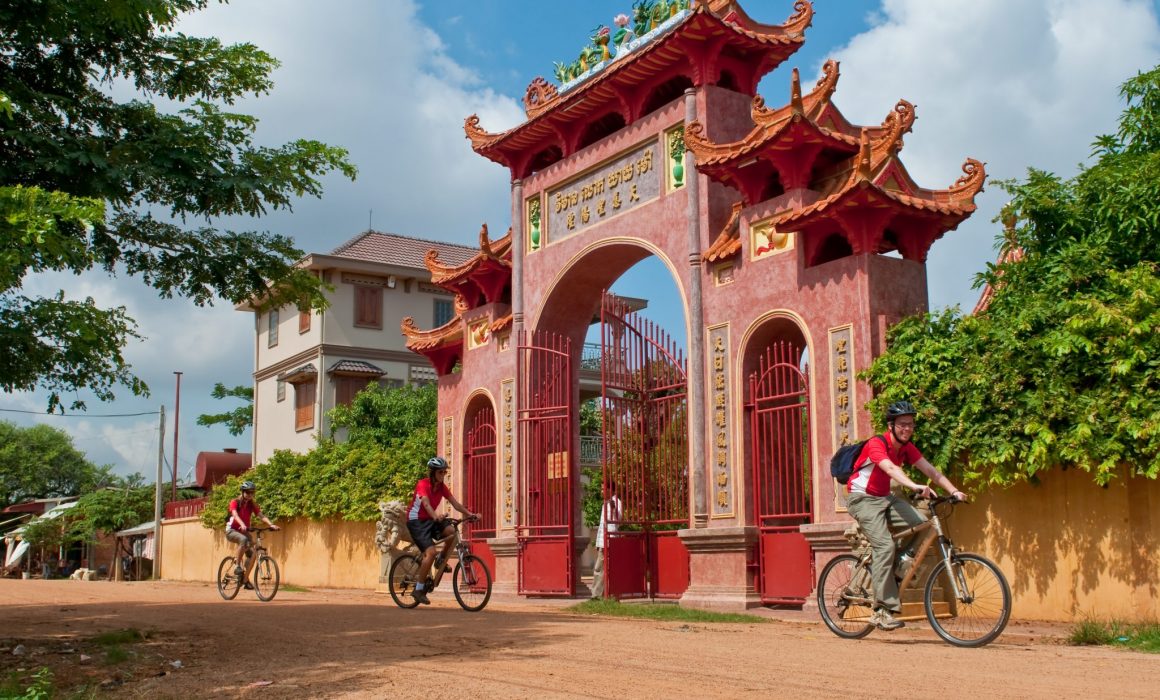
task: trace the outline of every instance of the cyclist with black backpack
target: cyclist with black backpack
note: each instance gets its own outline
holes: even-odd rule
[[[923,499],[935,496],[930,486],[915,483],[903,469],[903,465],[913,466],[956,499],[965,500],[966,496],[944,475],[927,460],[911,441],[914,433],[916,410],[909,401],[899,401],[890,405],[886,412],[887,430],[880,436],[867,440],[854,463],[854,470],[847,483],[847,510],[859,524],[873,551],[871,570],[875,609],[870,621],[882,630],[895,630],[905,625],[894,616],[901,612],[898,585],[894,575],[895,545],[891,535],[891,528],[902,529],[920,524],[926,520],[907,500],[890,494],[891,481],[896,481]]]
[[[436,558],[436,539],[442,539],[442,557],[441,562],[445,562],[455,543],[456,530],[454,525],[446,522],[437,512],[444,498],[458,511],[470,519],[478,519],[478,514],[472,512],[455,499],[445,482],[450,467],[444,458],[436,456],[427,461],[428,476],[420,479],[416,485],[411,506],[408,512],[407,526],[413,542],[419,549],[423,556],[418,576],[418,581],[411,596],[422,604],[430,604],[426,591],[428,575]]]

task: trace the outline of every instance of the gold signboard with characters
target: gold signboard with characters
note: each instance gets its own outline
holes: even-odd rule
[[[453,417],[445,417],[443,423],[443,457],[449,465],[453,465]],[[446,479],[446,483],[450,484],[452,478],[453,470],[450,470]]]
[[[659,197],[662,184],[660,173],[663,162],[658,153],[658,142],[654,139],[557,189],[547,192],[544,206],[549,237],[555,241],[597,224],[608,218]]]
[[[777,215],[768,219],[750,224],[749,228],[750,234],[750,242],[751,260],[757,260],[793,250],[794,246],[794,234],[790,232],[779,232],[771,222]]]
[[[514,525],[514,488],[513,451],[514,425],[515,419],[513,405],[515,379],[508,379],[501,382],[501,429],[500,460],[503,482],[502,502],[503,506],[503,521],[506,526],[510,527]]]
[[[856,406],[854,388],[855,367],[853,362],[852,325],[847,325],[829,330],[829,351],[831,386],[832,426],[832,448],[835,453],[840,447],[857,441],[856,432]],[[835,481],[835,507],[838,512],[846,511],[846,489]]]
[[[729,372],[729,324],[724,324],[708,328],[709,403],[711,411],[711,442],[709,446],[711,474],[712,518],[732,517],[734,513],[733,502],[733,486],[731,476],[731,427],[732,423]]]

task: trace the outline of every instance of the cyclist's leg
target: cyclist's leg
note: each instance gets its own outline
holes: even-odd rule
[[[436,552],[436,547],[433,537],[433,531],[434,521],[408,520],[408,527],[413,543],[421,550],[421,565],[418,574],[419,582],[416,587],[419,591],[426,587],[424,583],[429,574]]]
[[[245,552],[250,540],[247,533],[242,533],[232,529],[226,529],[227,540],[237,544],[238,548],[236,554],[236,561],[239,568],[243,566]]]
[[[443,544],[442,547],[442,555],[443,561],[447,561],[451,552],[455,545],[457,540],[457,531],[453,525],[448,524],[443,527],[441,536]]]
[[[890,498],[855,493],[850,495],[847,507],[849,514],[857,520],[872,549],[871,574],[873,591],[877,608],[882,608],[894,613],[900,612],[901,608],[897,584],[893,576],[895,545],[889,525],[890,511]]]
[[[896,531],[917,526],[927,521],[926,517],[911,505],[907,499],[892,495],[888,497],[890,504],[890,527]],[[904,549],[911,549],[921,533],[909,538],[899,545]]]

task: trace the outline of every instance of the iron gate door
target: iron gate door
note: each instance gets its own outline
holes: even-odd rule
[[[614,598],[678,598],[689,585],[689,553],[676,534],[689,523],[688,484],[688,440],[686,363],[681,351],[661,328],[631,312],[622,300],[607,292],[602,296],[601,350],[604,501],[613,487],[621,503],[621,513],[609,521],[617,531],[605,533],[605,591]]]
[[[572,596],[575,591],[573,556],[575,503],[573,465],[570,457],[574,408],[571,366],[571,343],[567,337],[540,331],[528,338],[527,332],[521,332],[518,349],[519,409],[518,413],[520,486],[521,496],[517,534],[519,549],[519,594]]]
[[[810,489],[808,379],[797,367],[803,348],[792,343],[780,341],[768,346],[759,360],[758,370],[749,378],[750,455],[753,473],[754,512],[759,530],[758,561],[759,594],[763,603],[802,604],[813,588],[813,560],[808,542],[799,531],[799,525],[811,522]]]
[[[465,538],[472,552],[483,559],[491,571],[495,571],[494,555],[486,540],[496,536],[496,427],[494,410],[490,405],[477,411],[470,424],[466,438],[464,461],[466,468],[465,505],[472,511],[481,515],[478,522],[465,524]]]

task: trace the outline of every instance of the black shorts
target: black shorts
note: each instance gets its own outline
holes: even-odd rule
[[[429,548],[435,545],[435,539],[442,539],[443,531],[446,524],[443,520],[416,520],[407,520],[407,526],[411,536],[412,540],[421,551],[425,551]]]

